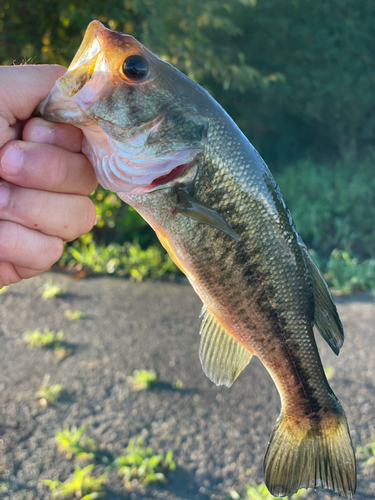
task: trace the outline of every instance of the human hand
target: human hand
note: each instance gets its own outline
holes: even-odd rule
[[[91,230],[95,222],[96,213],[94,204],[86,196],[95,189],[97,182],[93,169],[81,150],[83,135],[80,130],[70,125],[47,122],[40,118],[30,118],[33,111],[39,103],[48,93],[56,81],[67,70],[60,66],[26,66],[0,67],[0,287],[35,276],[46,270],[61,257],[64,241],[70,241]]]

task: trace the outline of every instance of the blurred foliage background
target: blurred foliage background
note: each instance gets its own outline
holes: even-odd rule
[[[279,184],[301,235],[322,267],[331,285],[347,293],[367,287],[375,287],[375,58],[375,32],[373,26],[375,3],[371,0],[190,0],[88,0],[79,4],[66,0],[27,0],[7,3],[0,3],[0,63],[5,64],[27,62],[68,64],[79,46],[87,24],[97,18],[112,29],[132,34],[154,52],[177,67],[208,90],[235,120],[269,165]],[[135,211],[119,201],[116,196],[100,188],[92,195],[97,207],[98,222],[93,231],[67,247],[60,265],[133,276],[136,280],[148,277],[174,276],[176,269],[158,245],[154,233]]]

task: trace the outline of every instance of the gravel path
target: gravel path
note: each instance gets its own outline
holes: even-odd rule
[[[109,456],[119,455],[130,439],[142,435],[155,452],[173,450],[177,468],[167,484],[125,490],[122,479],[112,472],[107,483],[110,500],[127,498],[140,499],[225,499],[232,488],[242,494],[247,483],[263,481],[262,463],[269,436],[280,409],[279,397],[272,380],[256,357],[230,389],[215,386],[204,376],[198,357],[201,302],[188,284],[138,283],[108,277],[74,280],[64,275],[49,273],[11,287],[0,298],[0,481],[10,483],[0,496],[17,500],[48,499],[51,495],[41,480],[55,478],[65,480],[74,469],[74,463],[56,450],[55,432],[71,426],[87,425],[86,434],[100,443],[102,451]],[[375,303],[368,293],[357,297],[337,300],[347,339],[339,358],[318,338],[324,366],[332,365],[335,370],[331,385],[346,410],[354,445],[365,444],[375,435]],[[71,356],[57,363],[53,351],[28,348],[22,339],[26,329],[45,328],[64,331],[64,339],[72,350]],[[53,406],[42,408],[34,398],[46,374],[50,374],[50,384],[61,383],[65,389],[61,399]],[[134,370],[143,368],[155,370],[163,384],[151,390],[132,392],[128,377]],[[359,466],[358,499],[375,500],[375,468]],[[66,293],[53,300],[42,301],[43,286],[49,279],[61,283]],[[67,309],[84,311],[85,317],[76,321],[69,321],[64,314]],[[335,496],[328,493],[309,493],[308,499],[329,499]],[[175,389],[176,380],[182,380],[183,389]]]

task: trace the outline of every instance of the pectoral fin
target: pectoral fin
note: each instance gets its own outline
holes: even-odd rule
[[[322,337],[325,339],[335,354],[338,355],[343,344],[344,340],[344,331],[329,289],[316,264],[309,253],[305,245],[300,245],[304,254],[307,264],[311,274],[314,297],[314,323]]]
[[[176,208],[178,212],[187,217],[189,217],[202,223],[207,224],[226,233],[237,241],[239,239],[236,233],[219,213],[204,203],[193,199],[187,192],[180,190],[176,191],[179,197],[179,202]]]
[[[210,311],[209,312],[204,306],[202,312],[203,320],[200,332],[201,336],[199,355],[204,373],[217,385],[225,385],[229,388],[241,372],[249,363],[253,353],[236,340],[230,333],[228,333]]]

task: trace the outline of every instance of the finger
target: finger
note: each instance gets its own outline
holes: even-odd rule
[[[47,235],[12,222],[6,221],[0,221],[0,261],[11,263],[17,266],[42,271],[49,267],[59,259],[63,251],[63,241],[59,238]]]
[[[6,122],[0,118],[0,146],[12,140],[21,139],[22,135],[22,131],[23,123],[22,121],[18,121],[13,125],[11,126]]]
[[[53,86],[55,81],[67,70],[61,66],[57,65],[31,66],[26,65],[22,66],[0,66],[0,147],[12,140],[20,138],[23,122],[28,119],[35,108],[48,93]]]
[[[95,207],[91,200],[84,196],[55,193],[19,187],[5,182],[0,182],[0,219],[17,223],[28,228],[36,230],[48,235],[55,236],[66,241],[70,241],[91,230],[95,223],[96,215]]]
[[[71,152],[49,144],[40,145],[35,143],[20,141],[13,141],[0,149],[0,177],[18,185],[52,192],[67,193],[86,195],[91,193],[97,187],[97,181],[92,167],[85,155]]]
[[[11,263],[7,262],[0,262],[0,289],[4,286],[19,282],[23,279],[28,279],[37,275],[46,270],[51,266],[48,265],[45,269],[37,270],[28,268],[20,266],[15,266]]]
[[[39,143],[53,144],[54,145],[75,153],[81,152],[83,134],[81,130],[69,124],[56,123],[48,122],[40,118],[33,118],[28,121],[23,130],[22,137],[24,141]]]
[[[30,117],[33,111],[36,107],[46,96],[53,86],[56,80],[66,72],[66,68],[59,65],[23,65],[19,66],[6,66],[0,67],[0,103],[2,103],[1,109],[7,110],[5,118],[10,118],[9,124],[12,125],[18,120],[24,120]]]

